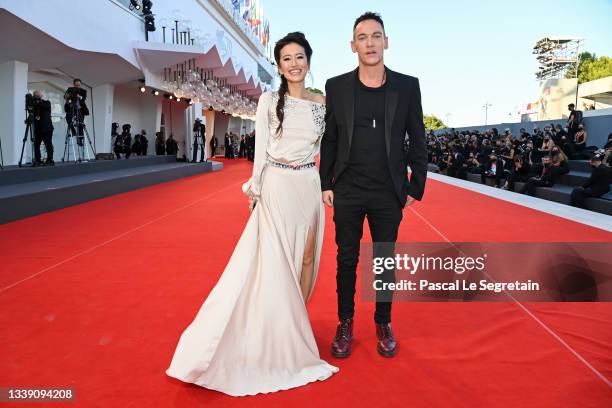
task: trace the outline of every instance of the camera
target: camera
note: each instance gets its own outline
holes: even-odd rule
[[[25,96],[25,107],[29,112],[33,112],[34,109],[39,106],[39,105],[42,100],[39,96],[34,95],[28,92]]]

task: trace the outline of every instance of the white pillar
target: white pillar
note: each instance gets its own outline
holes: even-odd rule
[[[8,61],[0,65],[0,123],[2,127],[0,134],[4,165],[14,165],[18,163],[20,157],[22,142],[25,130],[25,94],[27,93],[28,77],[28,64],[18,61]],[[29,149],[29,144],[26,144],[26,149]],[[24,152],[24,163],[26,154]]]
[[[134,130],[133,134],[139,133],[143,130],[146,130],[148,143],[148,148],[147,155],[155,155],[155,135],[160,129],[161,125],[162,103],[162,97],[151,95],[144,95],[141,99],[141,116],[140,121],[141,125],[141,129]]]
[[[113,113],[114,85],[101,85],[92,88],[92,94],[91,99],[94,122],[94,132],[96,139],[96,153],[106,152],[104,153],[112,152],[111,141],[111,136]],[[121,132],[120,128],[117,132]]]

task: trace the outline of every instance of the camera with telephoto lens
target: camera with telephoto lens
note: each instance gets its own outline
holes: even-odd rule
[[[27,117],[25,121],[26,124],[32,123],[34,117],[38,116],[38,113],[42,100],[41,98],[30,93],[25,94],[25,108],[27,112]]]

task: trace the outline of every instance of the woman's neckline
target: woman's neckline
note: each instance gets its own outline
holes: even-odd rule
[[[286,97],[291,98],[297,100],[298,100],[315,104],[321,105],[325,105],[325,103],[322,103],[309,100],[292,96],[287,94],[285,94]]]

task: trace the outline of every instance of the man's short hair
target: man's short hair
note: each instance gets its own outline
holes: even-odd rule
[[[573,108],[576,106],[572,103],[571,102],[568,106],[568,108]]]
[[[357,26],[357,25],[363,21],[370,20],[374,20],[378,22],[382,27],[384,33],[384,24],[380,14],[373,12],[368,11],[363,14],[356,19],[354,25],[353,29],[354,31]]]
[[[73,85],[76,84],[77,81],[82,83],[81,79],[77,78],[74,78],[73,81]]]

